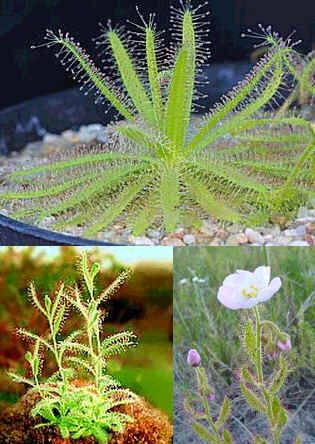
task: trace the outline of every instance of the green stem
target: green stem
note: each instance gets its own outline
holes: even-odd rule
[[[269,251],[268,247],[264,246],[263,247],[263,251],[264,261],[264,265],[266,266],[270,265],[270,262]]]
[[[56,337],[53,330],[53,325],[51,319],[48,319],[51,335],[53,343],[53,346],[54,354],[58,368],[59,372],[63,382],[65,382],[65,379],[62,364],[61,357],[59,353],[58,346],[57,342]]]
[[[260,319],[260,315],[257,306],[255,306],[254,309],[255,316],[256,322],[256,365],[258,380],[258,382],[262,384],[263,382],[263,377],[262,360],[262,356],[261,335],[261,331],[262,325]]]
[[[217,444],[220,444],[220,436],[217,428],[213,420],[212,419],[210,410],[207,398],[203,396],[203,401],[202,399],[204,409],[207,417],[207,420],[211,428],[215,435],[215,439]]]

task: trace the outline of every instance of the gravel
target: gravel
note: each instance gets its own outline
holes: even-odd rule
[[[122,244],[129,244],[150,246],[157,245],[174,246],[178,247],[182,246],[205,245],[217,246],[230,245],[234,246],[245,245],[290,246],[306,246],[315,245],[315,208],[301,208],[298,217],[285,227],[276,224],[267,226],[254,228],[237,224],[225,225],[213,219],[204,220],[202,226],[198,229],[189,229],[179,228],[173,233],[168,234],[156,227],[148,229],[144,235],[136,237],[127,228],[123,219],[119,220],[107,230],[99,233],[96,238],[101,241]],[[30,166],[38,161],[46,161],[49,155],[59,153],[85,143],[106,143],[108,139],[108,128],[100,124],[96,123],[82,126],[76,131],[69,129],[59,135],[46,133],[42,140],[30,143],[19,153],[13,151],[9,158],[0,157],[0,181],[2,188],[6,188],[5,174],[14,170],[22,164]],[[51,229],[55,221],[55,217],[49,217],[40,222],[40,228]],[[79,236],[83,236],[83,228],[75,227],[64,234]],[[10,216],[10,202],[6,207],[0,210],[1,214]]]

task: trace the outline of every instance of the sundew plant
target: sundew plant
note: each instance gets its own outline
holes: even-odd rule
[[[270,280],[271,271],[270,267],[260,266],[254,272],[240,270],[226,277],[218,292],[218,300],[229,309],[236,310],[246,310],[248,314],[247,319],[243,327],[243,333],[241,339],[247,358],[239,372],[239,384],[240,392],[252,411],[264,416],[268,425],[263,435],[259,435],[253,430],[253,444],[280,444],[281,434],[288,421],[288,412],[281,403],[280,390],[284,385],[290,370],[285,354],[291,350],[292,346],[290,336],[284,332],[272,321],[261,319],[259,304],[267,302],[281,287],[282,283],[279,277]],[[191,418],[194,430],[205,442],[213,444],[230,444],[234,442],[231,434],[226,427],[231,411],[231,402],[226,395],[219,413],[216,418],[212,412],[212,404],[215,398],[214,390],[209,383],[205,368],[202,364],[200,356],[197,350],[191,349],[188,354],[187,362],[190,367],[194,368],[197,381],[197,387],[196,394],[185,399],[184,405]],[[300,436],[292,439],[293,444],[301,444]],[[273,364],[268,366],[268,360]]]
[[[127,423],[132,422],[133,418],[116,410],[121,406],[135,402],[138,398],[130,391],[121,387],[118,381],[107,374],[107,364],[109,359],[135,345],[136,339],[132,332],[125,331],[103,338],[101,331],[103,312],[100,308],[128,277],[128,271],[124,272],[104,291],[96,295],[94,280],[101,268],[97,262],[89,266],[85,253],[82,254],[81,265],[84,290],[77,285],[72,288],[60,284],[53,299],[47,295],[41,301],[34,286],[30,285],[30,296],[33,303],[46,319],[49,327],[49,335],[45,338],[24,329],[17,330],[19,334],[33,343],[33,349],[24,355],[30,366],[32,377],[26,378],[14,373],[10,373],[14,381],[26,384],[38,395],[38,401],[30,413],[41,421],[36,427],[56,426],[63,438],[73,438],[94,437],[99,444],[105,444],[109,441],[112,432],[122,433]],[[74,331],[63,339],[62,330],[65,319],[69,314],[71,308],[77,309],[82,318],[82,329]],[[40,376],[46,352],[55,359],[57,371],[46,379]],[[82,380],[82,371],[87,374]]]
[[[171,27],[173,31],[173,43],[165,49],[163,33],[158,32],[153,15],[147,20],[139,13],[141,20],[129,33],[123,28],[103,27],[101,36],[96,41],[106,65],[102,73],[90,57],[68,33],[47,31],[45,46],[57,50],[57,56],[66,69],[81,85],[81,90],[95,95],[97,102],[110,104],[122,119],[112,127],[114,135],[106,146],[87,147],[66,153],[63,159],[53,159],[48,163],[17,171],[11,174],[14,190],[1,195],[2,201],[17,201],[15,217],[40,221],[49,216],[57,217],[55,228],[63,230],[79,224],[84,227],[86,236],[93,236],[119,219],[126,221],[135,234],[140,234],[155,223],[170,232],[181,226],[199,226],[202,220],[211,216],[226,222],[241,222],[244,218],[254,224],[263,222],[275,216],[289,217],[302,205],[314,198],[314,132],[310,123],[291,113],[276,117],[273,112],[293,77],[300,81],[300,76],[296,68],[296,52],[290,39],[284,40],[267,28],[261,28],[261,34],[254,34],[266,48],[266,54],[245,78],[206,113],[198,118],[192,114],[198,111],[199,86],[202,81],[201,68],[209,59],[208,27],[206,5],[193,6],[191,2],[180,2],[179,8],[171,7]],[[312,79],[304,72],[304,84],[310,87]]]

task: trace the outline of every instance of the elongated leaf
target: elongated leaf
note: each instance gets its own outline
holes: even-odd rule
[[[224,400],[222,404],[216,424],[217,428],[219,429],[224,426],[227,421],[230,414],[231,406],[230,400],[225,396]]]
[[[278,90],[281,84],[283,77],[282,61],[278,53],[268,61],[262,69],[258,70],[248,83],[248,84],[240,89],[239,93],[229,100],[220,108],[218,112],[214,113],[189,144],[187,148],[187,153],[197,149],[200,150],[230,131],[237,128],[243,119],[248,119],[255,113],[271,100]],[[243,110],[237,113],[224,123],[217,128],[212,129],[227,115],[258,85],[261,80],[272,67],[274,67],[272,74],[266,83],[263,91],[259,94],[257,98],[253,100],[246,105]]]
[[[189,69],[189,51],[184,47],[179,50],[177,57],[169,90],[165,119],[165,123],[166,135],[174,144],[178,152],[183,149],[186,133],[187,126],[189,122],[187,122],[187,96],[186,92],[187,82],[187,73]]]
[[[269,392],[273,394],[277,394],[283,385],[287,377],[288,371],[287,365],[285,360],[280,354],[279,363],[279,367],[280,367],[278,371],[272,378],[269,388]]]
[[[136,108],[143,119],[149,124],[154,126],[155,122],[155,117],[153,108],[151,103],[135,69],[134,65],[118,34],[114,30],[107,33],[108,39],[120,73],[122,81]]]
[[[59,45],[66,50],[69,55],[71,56],[72,60],[77,62],[78,66],[77,70],[79,71],[83,70],[91,83],[100,93],[103,96],[111,103],[122,116],[129,120],[133,120],[134,116],[130,112],[123,103],[120,98],[120,94],[116,92],[112,84],[108,84],[104,76],[95,66],[88,55],[83,51],[79,45],[75,44],[73,40],[67,36],[65,37],[61,34],[56,36],[49,30],[47,34],[54,37],[55,43]]]
[[[214,435],[208,431],[206,427],[200,423],[196,421],[195,421],[192,423],[192,427],[198,436],[203,440],[208,443],[216,443],[216,439]]]
[[[160,184],[160,203],[162,211],[165,226],[167,231],[171,232],[175,230],[179,219],[180,214],[179,210],[180,198],[179,185],[176,168],[165,168],[161,175]]]
[[[223,443],[221,444],[233,444],[233,439],[231,434],[226,428],[223,432]]]
[[[62,305],[57,313],[53,326],[53,334],[55,335],[59,332],[60,326],[64,316],[66,307],[65,305]]]
[[[61,283],[58,290],[57,291],[55,299],[52,307],[51,314],[51,319],[54,319],[55,314],[60,303],[64,292],[64,285],[65,284]]]
[[[189,189],[191,195],[198,205],[205,211],[213,216],[226,221],[237,222],[241,220],[241,215],[236,211],[228,207],[225,203],[218,200],[202,182],[201,180],[197,178],[187,174],[185,177],[185,182]]]
[[[139,160],[151,162],[153,160],[149,157],[143,157],[135,155],[130,155],[112,152],[107,153],[102,153],[85,155],[71,159],[57,162],[49,164],[45,164],[33,167],[28,169],[16,170],[10,174],[10,178],[14,179],[19,177],[30,176],[47,172],[55,172],[69,168],[78,167],[99,162],[108,161],[118,161]]]
[[[46,312],[44,308],[40,302],[37,296],[36,290],[34,284],[35,283],[31,283],[29,287],[29,295],[33,303],[46,318]]]
[[[128,186],[127,186],[125,190],[121,192],[117,199],[115,199],[111,206],[105,209],[95,222],[91,224],[89,228],[85,232],[85,236],[91,236],[110,225],[128,206],[145,187],[152,178],[149,176],[144,175],[141,179],[141,181]]]
[[[167,148],[167,141],[163,142],[163,141],[159,142],[153,134],[148,134],[140,128],[135,126],[127,125],[121,125],[116,127],[116,131],[124,136],[128,139],[145,148],[151,150],[160,157],[162,157],[166,154]]]
[[[146,40],[146,53],[147,67],[150,86],[151,94],[154,110],[156,122],[159,129],[162,130],[163,107],[162,96],[159,77],[158,67],[156,53],[155,36],[155,32],[150,25],[145,28]]]
[[[45,340],[40,337],[36,334],[29,332],[26,330],[21,328],[17,330],[17,333],[22,335],[23,336],[27,337],[36,341],[40,341],[38,342],[43,345],[49,349],[53,351],[53,349],[51,345]]]
[[[189,127],[192,110],[194,90],[195,85],[196,69],[196,42],[195,29],[192,11],[186,10],[183,17],[182,38],[182,43],[183,47],[187,51],[188,61],[188,65],[186,75],[184,94],[183,111],[183,123],[184,127],[183,129],[182,144],[186,143],[187,132]]]
[[[259,398],[258,397],[251,389],[247,388],[245,384],[241,382],[240,385],[241,391],[245,399],[251,408],[261,413],[265,413],[267,408],[263,401]]]

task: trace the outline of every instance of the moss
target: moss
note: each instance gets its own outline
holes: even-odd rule
[[[76,440],[72,440],[62,439],[56,429],[51,427],[35,429],[34,427],[39,421],[30,416],[30,412],[38,400],[38,396],[30,391],[21,398],[17,404],[4,410],[0,417],[0,443],[6,444],[96,444],[95,438],[87,438]],[[172,440],[172,427],[166,415],[158,410],[152,407],[144,400],[139,397],[139,401],[131,405],[120,407],[118,411],[129,415],[134,418],[134,422],[128,425],[123,434],[118,434],[114,433],[109,443],[112,444],[142,444],[169,444]]]

